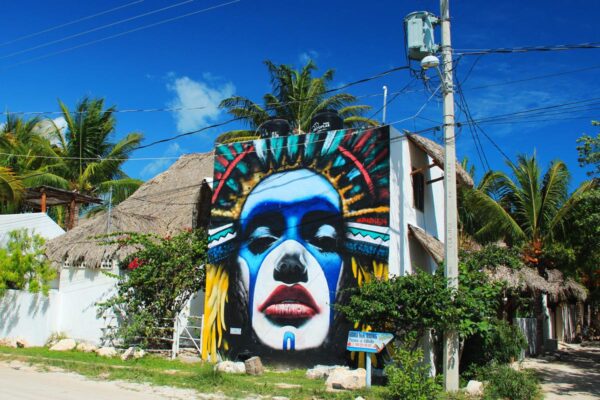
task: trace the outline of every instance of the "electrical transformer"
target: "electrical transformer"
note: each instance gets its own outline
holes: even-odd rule
[[[419,61],[428,55],[436,53],[439,46],[435,44],[434,31],[434,25],[438,24],[439,20],[434,14],[424,11],[418,11],[409,14],[404,18],[407,51],[409,59]]]

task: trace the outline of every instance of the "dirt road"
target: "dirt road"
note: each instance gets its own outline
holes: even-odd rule
[[[57,369],[38,366],[31,366],[25,363],[16,361],[6,362],[0,361],[0,399],[5,400],[105,400],[161,400],[165,399],[176,400],[209,399],[213,400],[225,398],[221,395],[210,395],[200,394],[194,391],[167,387],[162,387],[119,381],[100,381],[88,379],[80,375],[66,372]]]
[[[576,345],[567,345],[567,347],[556,354],[556,358],[552,357],[545,359],[526,359],[522,366],[536,370],[542,379],[542,389],[546,400],[572,399],[583,400],[600,399],[600,348],[584,347]]]

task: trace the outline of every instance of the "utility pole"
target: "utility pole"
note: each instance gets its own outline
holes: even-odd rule
[[[440,0],[441,18],[441,39],[442,69],[444,141],[445,154],[444,177],[445,199],[445,275],[448,280],[448,286],[458,288],[458,261],[457,216],[456,167],[456,149],[452,59],[449,4],[449,0]],[[445,391],[457,391],[459,387],[459,339],[457,331],[449,331],[444,333],[444,348],[443,361]]]
[[[383,87],[383,108],[382,119],[382,123],[384,126],[386,121],[387,107],[387,102],[388,88],[385,84]]]

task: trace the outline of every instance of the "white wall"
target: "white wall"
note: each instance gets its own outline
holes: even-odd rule
[[[47,297],[41,294],[34,294],[21,290],[9,290],[0,300],[0,337],[22,337],[32,345],[43,346],[52,333],[60,332],[71,338],[87,341],[99,344],[106,321],[102,318],[97,318],[97,308],[96,303],[106,300],[116,293],[116,279],[105,275],[101,270],[81,269],[72,268],[60,270],[59,289],[52,289]],[[119,273],[114,268],[111,273]]]
[[[72,338],[99,343],[106,323],[104,319],[97,317],[97,308],[96,303],[104,301],[116,294],[116,279],[108,276],[98,269],[81,269],[71,268],[61,270],[60,287],[61,305],[58,324],[60,330]],[[113,269],[111,273],[119,273]]]
[[[390,238],[389,271],[391,276],[413,273],[415,266],[432,273],[438,267],[433,259],[420,244],[410,237],[408,231],[408,224],[419,227],[440,240],[444,242],[444,189],[443,180],[427,184],[425,188],[424,211],[422,212],[414,207],[413,200],[413,189],[411,173],[413,168],[426,167],[434,162],[431,158],[395,129],[391,127],[390,132],[390,189]],[[424,173],[426,182],[443,176],[443,172],[438,166],[425,169]]]
[[[48,297],[41,294],[34,294],[21,290],[8,290],[4,296],[0,298],[0,337],[24,338],[30,345],[39,346],[44,345],[49,335],[58,330],[56,325],[60,308],[60,297],[57,290],[50,290]]]

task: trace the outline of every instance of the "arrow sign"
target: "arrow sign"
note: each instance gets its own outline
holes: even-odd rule
[[[380,353],[385,347],[394,337],[394,335],[390,333],[371,332],[349,331],[347,345],[347,350],[371,353]]]

